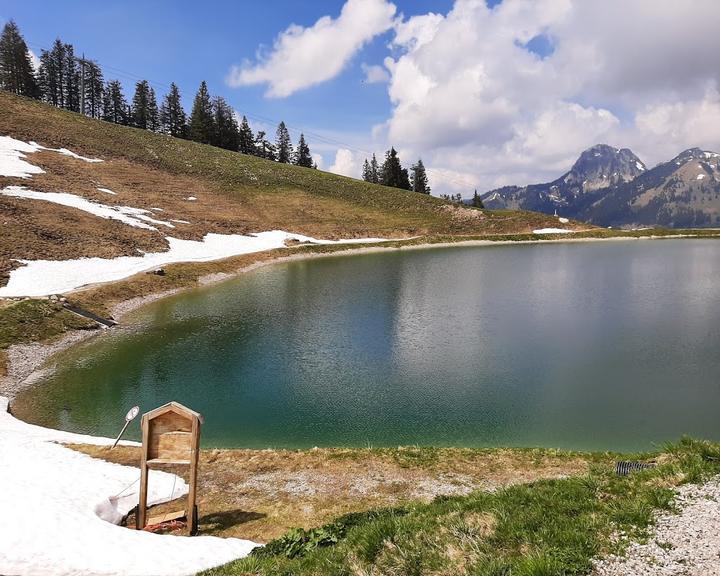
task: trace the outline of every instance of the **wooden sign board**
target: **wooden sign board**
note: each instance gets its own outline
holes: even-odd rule
[[[137,530],[145,528],[147,519],[147,504],[148,470],[168,466],[189,466],[189,488],[187,508],[188,528],[191,535],[197,533],[197,508],[196,504],[198,463],[199,457],[200,431],[203,419],[200,414],[176,402],[171,402],[143,415],[141,424],[142,432],[142,447],[140,495],[136,526]]]

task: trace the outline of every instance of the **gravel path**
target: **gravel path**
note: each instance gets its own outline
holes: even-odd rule
[[[679,514],[665,514],[658,516],[655,528],[647,544],[631,544],[625,557],[612,556],[596,563],[593,576],[720,576],[720,476],[703,485],[688,485],[681,488],[675,502],[679,510]]]

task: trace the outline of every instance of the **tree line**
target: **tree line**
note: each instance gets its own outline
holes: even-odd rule
[[[365,159],[363,166],[362,177],[364,181],[426,194],[430,194],[431,189],[423,162],[420,158],[416,164],[412,165],[411,169],[403,168],[396,150],[392,147],[386,153],[383,163],[379,164],[374,153],[371,160]]]
[[[182,105],[180,91],[174,82],[159,104],[156,92],[146,79],[137,82],[130,103],[125,96],[119,80],[105,80],[100,66],[94,61],[76,56],[73,46],[56,39],[50,50],[41,50],[39,69],[35,71],[28,48],[15,22],[9,20],[0,35],[0,89],[32,98],[97,119],[148,130],[215,146],[280,162],[315,168],[310,149],[302,133],[295,148],[284,121],[278,125],[273,143],[264,131],[253,132],[245,116],[239,121],[230,105],[221,96],[211,97],[206,82],[202,81],[193,102],[191,113],[187,115]]]

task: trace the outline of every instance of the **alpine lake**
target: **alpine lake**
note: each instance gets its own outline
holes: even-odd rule
[[[174,399],[204,414],[203,443],[204,447],[305,448],[316,446],[535,446],[590,450],[644,450],[686,434],[720,441],[720,243],[714,240],[684,240],[576,242],[441,248],[344,255],[273,264],[228,281],[156,301],[126,316],[122,325],[60,354],[55,372],[17,397],[12,410],[21,418],[43,426],[114,437],[131,405],[144,412]],[[125,437],[139,439],[139,417]]]

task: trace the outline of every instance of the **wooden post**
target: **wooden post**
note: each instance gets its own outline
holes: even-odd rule
[[[148,477],[148,469],[147,465],[149,428],[147,415],[143,415],[141,421],[142,441],[140,489],[138,509],[136,515],[136,529],[141,530],[145,527],[146,523],[147,503]]]
[[[189,493],[188,491],[187,519],[189,536],[197,534],[198,524],[196,499],[197,491],[197,480],[199,457],[200,424],[198,419],[194,419],[192,426],[192,444],[190,460]]]
[[[203,420],[201,415],[175,402],[171,402],[143,415],[141,423],[143,440],[141,463],[140,496],[137,514],[136,528],[142,530],[147,524],[147,501],[149,470],[155,468],[163,468],[167,466],[189,466],[189,488],[186,514],[188,529],[190,536],[198,532],[197,493],[197,482],[200,445],[200,431]],[[158,518],[151,519],[151,523],[162,522],[162,518],[183,516],[183,513],[171,513]]]

